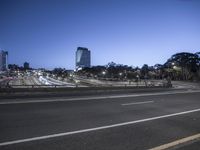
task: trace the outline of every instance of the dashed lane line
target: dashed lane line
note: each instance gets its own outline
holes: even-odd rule
[[[145,104],[149,103],[153,103],[155,101],[142,101],[144,102],[139,102],[131,103],[127,103],[121,104],[122,106],[135,105]]]

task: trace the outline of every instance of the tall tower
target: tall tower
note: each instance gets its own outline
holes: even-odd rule
[[[91,54],[89,50],[87,49],[89,48],[79,47],[78,46],[76,53],[76,69],[81,68],[90,67],[91,65]]]
[[[3,50],[1,50],[0,53],[0,71],[6,71],[8,68],[8,52]]]
[[[29,64],[30,63],[26,62],[24,64],[24,69],[30,69]]]

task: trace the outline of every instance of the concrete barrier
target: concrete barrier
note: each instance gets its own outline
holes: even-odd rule
[[[33,97],[31,98],[37,97],[41,97],[39,98],[46,97],[55,97],[74,96],[81,96],[100,95],[104,95],[121,94],[134,93],[153,92],[158,92],[162,91],[171,90],[171,88],[161,87],[126,87],[122,86],[124,87],[88,87],[68,88],[1,88],[0,91],[0,99],[3,98],[16,98]]]

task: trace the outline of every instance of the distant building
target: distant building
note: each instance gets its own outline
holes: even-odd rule
[[[8,70],[9,69],[12,71],[20,69],[19,68],[19,66],[15,64],[9,64],[8,66]]]
[[[0,53],[0,71],[6,71],[8,68],[8,52],[3,50],[1,50]]]
[[[29,64],[30,63],[26,62],[24,64],[24,69],[29,69]]]
[[[76,69],[88,67],[92,66],[91,65],[91,55],[90,51],[86,48],[82,47],[78,47],[76,53]]]

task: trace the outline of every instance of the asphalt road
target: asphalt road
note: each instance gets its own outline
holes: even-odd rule
[[[141,94],[136,96],[120,97],[115,96],[108,98],[99,98],[81,99],[61,101],[41,101],[17,103],[0,104],[0,150],[74,150],[139,150],[152,148],[200,133],[200,92],[194,92],[190,92],[171,94],[165,94],[145,95]],[[185,144],[178,149],[191,148],[197,150],[200,146],[198,141],[192,144]]]

